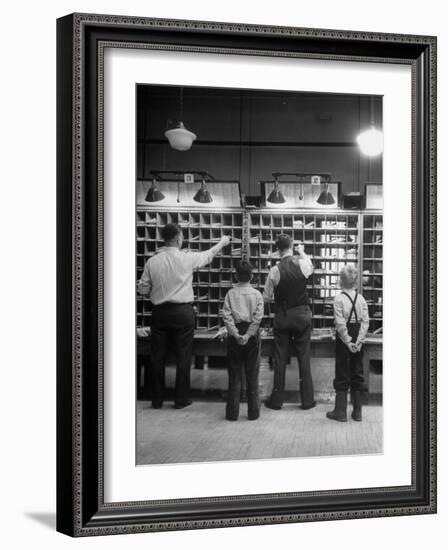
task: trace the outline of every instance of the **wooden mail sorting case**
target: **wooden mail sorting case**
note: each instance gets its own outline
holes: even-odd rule
[[[136,234],[137,241],[136,276],[140,278],[146,261],[164,244],[161,235],[161,228],[169,222],[179,224],[183,230],[185,241],[184,248],[194,251],[206,250],[218,242],[222,235],[229,235],[232,239],[231,244],[207,266],[196,271],[192,277],[196,311],[196,330],[203,332],[213,332],[222,326],[221,311],[225,295],[235,281],[234,277],[236,262],[243,258],[249,260],[254,267],[253,285],[262,292],[270,268],[279,259],[273,247],[278,233],[288,233],[297,241],[303,242],[307,253],[311,256],[315,270],[308,283],[308,288],[313,318],[313,328],[315,332],[324,331],[333,328],[333,298],[339,290],[339,272],[344,263],[351,263],[358,267],[360,286],[369,306],[371,332],[381,332],[383,301],[383,270],[382,266],[383,220],[381,212],[330,210],[274,211],[270,209],[246,209],[239,208],[214,210],[208,205],[202,205],[199,209],[164,208],[153,206],[138,206]],[[146,326],[150,325],[151,305],[147,297],[137,296],[137,326]],[[266,308],[263,328],[271,329],[273,313]]]
[[[383,217],[381,213],[373,213],[369,212],[362,215],[363,226],[362,239],[362,284],[363,294],[369,307],[370,323],[370,331],[377,333],[382,332],[383,318]]]
[[[263,290],[269,269],[277,260],[272,254],[276,238],[281,233],[286,233],[292,236],[296,242],[303,242],[306,252],[313,259],[314,273],[308,280],[308,291],[313,318],[313,329],[320,329],[333,327],[333,299],[338,290],[339,269],[346,263],[359,264],[359,214],[350,214],[343,212],[332,213],[312,211],[273,212],[269,210],[262,210],[255,213],[249,213],[249,244],[251,261],[255,267],[255,284]]]
[[[137,278],[140,278],[146,261],[164,245],[161,233],[162,228],[168,223],[176,223],[182,228],[185,240],[184,249],[194,251],[202,251],[207,250],[217,243],[223,235],[231,236],[231,244],[227,247],[208,265],[195,271],[193,275],[193,286],[196,311],[196,329],[202,331],[217,331],[221,324],[220,313],[226,293],[233,283],[236,262],[247,255],[243,248],[243,209],[214,212],[201,210],[173,212],[138,208],[137,213]],[[137,297],[137,326],[148,326],[151,314],[151,305],[147,297]]]

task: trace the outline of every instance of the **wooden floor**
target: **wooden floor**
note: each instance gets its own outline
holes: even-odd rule
[[[363,422],[355,422],[349,417],[347,424],[326,419],[325,413],[333,408],[332,403],[320,403],[313,409],[304,412],[294,403],[287,403],[281,411],[273,411],[262,405],[260,418],[255,421],[247,421],[247,404],[241,404],[239,421],[235,422],[225,421],[225,403],[221,401],[196,401],[186,409],[174,410],[169,401],[159,410],[152,409],[149,402],[137,401],[137,464],[150,464],[200,462],[226,460],[366,454],[382,453],[383,423],[382,407],[378,405],[363,406]]]

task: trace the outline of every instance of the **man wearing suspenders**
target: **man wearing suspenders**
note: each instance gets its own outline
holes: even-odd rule
[[[268,408],[279,410],[283,406],[285,386],[285,372],[289,354],[289,347],[291,342],[296,350],[299,365],[301,404],[301,408],[305,410],[315,406],[313,383],[311,374],[310,363],[311,313],[306,287],[307,280],[314,270],[310,258],[305,254],[303,245],[299,245],[297,257],[293,255],[293,241],[289,235],[280,234],[275,242],[280,256],[280,261],[270,271],[267,278],[263,295],[266,302],[274,302],[274,385],[272,393],[266,404]]]

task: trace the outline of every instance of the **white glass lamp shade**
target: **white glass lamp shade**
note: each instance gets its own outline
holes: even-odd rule
[[[383,151],[383,135],[382,131],[378,130],[373,126],[360,134],[357,139],[358,144],[362,153],[368,156],[372,157],[380,155]]]
[[[171,147],[176,150],[183,151],[189,150],[197,136],[185,128],[181,121],[177,127],[169,130],[164,133],[169,142]]]

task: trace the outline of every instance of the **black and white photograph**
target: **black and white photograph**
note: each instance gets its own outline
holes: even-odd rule
[[[395,541],[406,550],[441,548],[448,522],[448,442],[447,368],[448,293],[442,286],[446,269],[444,208],[448,203],[448,131],[448,62],[448,37],[443,1],[404,4],[381,0],[367,6],[354,0],[307,2],[208,2],[201,0],[52,2],[24,2],[4,7],[2,113],[3,146],[2,273],[2,546],[7,549],[72,550],[78,545],[91,550],[240,550],[271,550],[293,545],[311,548],[385,550]]]
[[[383,308],[385,299],[383,284],[383,98],[376,95],[138,84],[136,88],[135,250],[136,258],[136,465],[364,455],[382,454],[383,450],[383,351]]]

